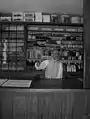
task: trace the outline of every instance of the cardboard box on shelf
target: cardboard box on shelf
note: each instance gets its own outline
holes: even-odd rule
[[[2,12],[1,14],[0,12],[0,20],[1,22],[6,21],[10,22],[12,19],[12,13],[6,13]]]
[[[23,12],[12,12],[12,21],[24,21],[24,16]]]
[[[51,21],[50,14],[48,13],[42,13],[42,16],[43,22],[47,22],[50,23]]]
[[[81,22],[81,17],[76,15],[77,16],[73,16],[72,14],[71,19],[71,23],[80,24]]]
[[[61,23],[61,21],[60,14],[54,13],[52,13],[51,16],[51,23],[57,23],[55,24]]]
[[[42,22],[42,13],[40,12],[35,12],[35,22]]]
[[[29,22],[34,22],[35,16],[34,12],[26,11],[24,13],[24,21]]]

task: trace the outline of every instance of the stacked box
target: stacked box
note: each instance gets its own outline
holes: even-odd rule
[[[77,15],[75,15],[71,17],[71,23],[80,24],[81,22],[81,17]]]
[[[6,21],[10,22],[12,19],[12,14],[10,13],[0,13],[0,21]]]
[[[31,12],[28,11],[24,12],[24,21],[29,22],[34,22],[35,17],[34,12]]]
[[[51,21],[50,14],[48,13],[42,13],[42,16],[43,22],[47,22],[50,23]]]
[[[61,23],[60,14],[52,13],[51,16],[51,23],[57,23],[55,24]]]
[[[71,16],[67,14],[62,14],[61,16],[60,14],[61,23],[68,24],[72,23],[71,22]]]
[[[12,12],[12,21],[21,21],[19,22],[24,21],[24,16],[23,12]]]
[[[35,12],[35,22],[42,22],[42,13],[40,12]]]

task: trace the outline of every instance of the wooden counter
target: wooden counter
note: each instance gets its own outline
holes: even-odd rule
[[[7,88],[0,88],[0,119],[82,119],[90,113],[90,101],[89,103],[90,96],[88,91],[82,90],[58,89],[20,89],[16,88],[18,89],[11,88],[13,89]]]

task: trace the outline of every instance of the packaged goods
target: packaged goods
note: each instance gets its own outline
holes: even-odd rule
[[[50,23],[51,22],[50,15],[51,14],[46,13],[42,13],[43,22],[47,22]]]
[[[12,21],[24,21],[24,16],[23,12],[12,12]]]
[[[75,23],[78,24],[82,21],[79,20],[81,20],[80,16],[72,16],[71,19],[71,23]]]
[[[51,16],[51,22],[53,23],[57,23],[55,24],[61,23],[60,15],[55,13],[52,13]]]
[[[70,16],[67,14],[62,14],[61,16],[60,14],[61,23],[68,24],[72,23],[71,22]]]
[[[42,22],[42,13],[40,12],[35,12],[35,22]]]
[[[34,22],[35,16],[34,12],[31,12],[28,11],[24,12],[24,21],[29,22]]]

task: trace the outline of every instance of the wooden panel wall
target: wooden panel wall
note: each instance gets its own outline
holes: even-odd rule
[[[87,98],[85,98],[86,93],[83,91],[75,91],[77,92],[71,91],[73,92],[69,91],[49,92],[25,92],[7,91],[2,91],[4,92],[0,92],[0,105],[1,115],[0,119],[82,119],[90,113],[90,102],[88,106],[87,105],[87,101],[84,100],[88,99],[88,101],[89,102],[90,96]],[[1,97],[2,95],[2,99]]]
[[[84,15],[84,41],[85,55],[86,56],[85,59],[85,88],[86,88],[90,89],[90,0],[83,0],[84,10],[83,9]]]
[[[84,86],[86,89],[90,89],[90,0],[83,0],[83,7],[84,21],[84,44],[85,58],[85,68],[84,66],[85,70],[85,77]]]

